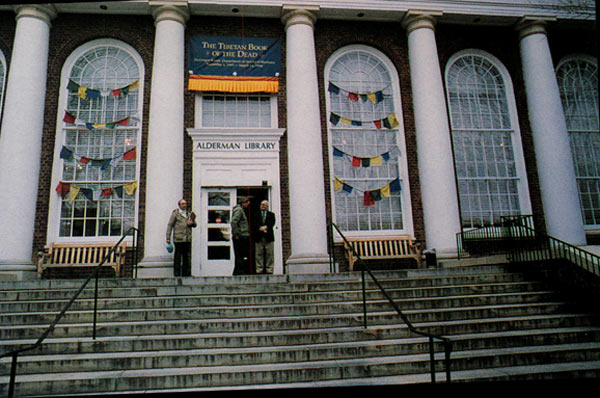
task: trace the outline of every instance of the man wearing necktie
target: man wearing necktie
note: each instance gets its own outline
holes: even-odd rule
[[[275,224],[275,214],[268,210],[269,204],[267,200],[263,200],[260,205],[260,210],[255,217],[254,228],[255,226],[255,256],[256,274],[272,274],[274,266],[274,237],[273,228]]]

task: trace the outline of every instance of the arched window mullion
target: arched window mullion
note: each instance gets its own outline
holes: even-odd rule
[[[494,61],[484,55],[464,51],[452,57],[446,69],[446,80],[449,110],[461,207],[461,218],[463,227],[470,228],[494,224],[502,215],[521,214],[521,201],[515,202],[511,197],[521,197],[518,187],[522,180],[518,171],[514,146],[519,144],[513,137],[515,131],[509,123],[514,118],[509,114],[508,95],[502,76]],[[524,165],[519,167],[524,170]]]
[[[582,212],[586,229],[591,230],[600,230],[600,154],[597,150],[600,146],[600,127],[598,111],[597,71],[597,61],[591,57],[579,56],[569,56],[562,60],[557,67],[557,79],[570,139]]]

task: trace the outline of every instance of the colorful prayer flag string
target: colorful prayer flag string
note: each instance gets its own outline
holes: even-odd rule
[[[371,157],[360,157],[348,154],[333,146],[333,156],[338,157],[346,157],[351,159],[353,167],[362,167],[379,166],[383,164],[383,161],[389,161],[392,153],[397,151],[397,148],[382,154]]]
[[[341,116],[331,112],[330,115],[329,120],[332,124],[336,126],[339,124],[348,125],[361,126],[366,123],[373,123],[376,128],[380,130],[383,126],[388,129],[393,129],[399,126],[399,122],[394,113],[390,114],[385,118],[377,120],[368,121],[352,120]]]
[[[104,170],[110,166],[115,167],[118,165],[121,160],[135,160],[137,155],[136,151],[136,147],[131,148],[121,155],[111,158],[94,159],[84,156],[80,156],[76,154],[70,149],[65,146],[63,146],[60,153],[60,158],[64,160],[69,160],[74,159],[83,164],[91,164],[92,166],[99,167]]]
[[[398,177],[389,183],[379,189],[362,191],[351,186],[346,183],[337,177],[334,176],[334,188],[337,192],[341,190],[348,193],[351,193],[355,190],[363,193],[363,206],[373,206],[376,202],[381,201],[383,197],[390,197],[392,192],[397,192],[401,191],[401,183]]]
[[[63,122],[70,124],[85,126],[87,129],[92,130],[100,128],[109,128],[111,129],[116,127],[117,125],[126,126],[129,124],[129,116],[119,120],[105,123],[93,123],[87,122],[77,118],[72,114],[65,110],[65,114],[63,118]]]
[[[68,90],[73,92],[77,92],[78,96],[83,99],[106,97],[111,95],[117,97],[121,95],[126,96],[128,95],[129,91],[139,88],[139,79],[130,84],[126,86],[119,88],[110,90],[106,90],[100,91],[101,90],[92,89],[81,85],[70,79],[67,85]]]
[[[118,186],[107,188],[92,189],[83,187],[77,184],[60,181],[56,188],[57,193],[64,199],[69,194],[69,201],[73,202],[80,193],[87,199],[91,201],[97,201],[101,198],[115,195],[119,198],[123,198],[123,192],[130,196],[133,196],[136,190],[138,185],[137,181],[133,181],[120,186]]]
[[[370,101],[375,104],[382,102],[384,98],[383,90],[379,90],[374,92],[362,93],[358,93],[343,89],[331,82],[329,82],[328,91],[336,95],[340,94],[340,91],[344,91],[347,95],[349,99],[356,102],[362,100],[363,102]]]

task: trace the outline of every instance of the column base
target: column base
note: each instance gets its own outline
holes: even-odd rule
[[[0,261],[0,281],[19,281],[34,280],[38,279],[37,270],[37,266],[30,261]]]
[[[163,278],[174,277],[173,270],[173,258],[168,256],[160,256],[158,257],[148,257],[143,259],[138,265],[137,274],[137,278],[143,279],[144,278]],[[135,276],[135,270],[134,273]]]
[[[293,255],[288,258],[286,262],[287,274],[319,274],[330,273],[330,259],[328,254],[316,253],[309,253],[301,255]]]

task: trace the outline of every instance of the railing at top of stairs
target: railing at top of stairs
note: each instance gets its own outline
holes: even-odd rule
[[[451,364],[450,357],[452,349],[452,342],[449,338],[425,332],[417,329],[397,305],[394,300],[380,283],[366,263],[363,261],[336,224],[328,219],[328,236],[330,256],[330,264],[331,272],[334,272],[333,259],[334,247],[334,242],[333,237],[335,229],[339,235],[353,252],[353,254],[357,260],[357,264],[361,264],[362,282],[363,312],[364,328],[368,328],[367,321],[366,288],[366,281],[365,272],[367,273],[407,326],[409,330],[414,333],[429,338],[430,367],[431,379],[432,383],[436,383],[434,344],[435,340],[441,341],[444,347],[445,359],[444,359],[446,378],[447,383],[451,383]]]
[[[96,339],[97,308],[98,294],[98,278],[99,272],[102,267],[126,237],[133,234],[133,244],[132,248],[134,259],[133,258],[135,272],[137,273],[137,251],[139,235],[139,230],[132,226],[120,239],[103,258],[101,262],[97,265],[70,300],[56,317],[54,321],[47,327],[40,337],[34,344],[5,353],[0,354],[0,358],[5,357],[12,357],[10,376],[9,381],[8,398],[14,397],[14,388],[16,376],[17,359],[19,354],[25,352],[38,348],[53,330],[68,310],[88,284],[92,278],[95,278],[93,325],[93,339]]]
[[[508,253],[510,262],[520,263],[536,261],[559,260],[565,260],[569,263],[600,277],[600,256],[579,247],[543,233],[536,231],[528,220],[528,216],[508,216],[503,218],[504,228],[506,228],[507,235],[514,243],[511,247]],[[525,244],[519,242],[529,242]]]

